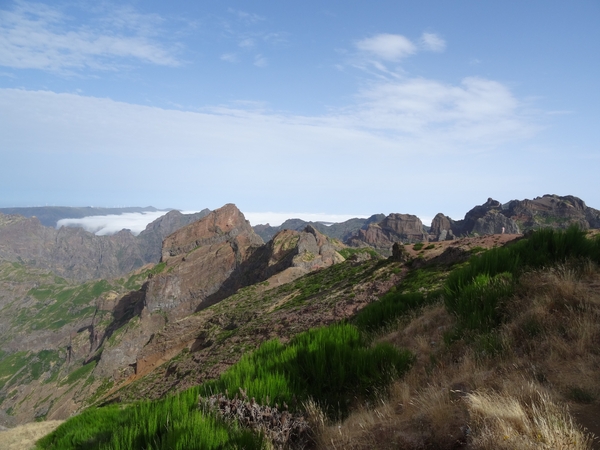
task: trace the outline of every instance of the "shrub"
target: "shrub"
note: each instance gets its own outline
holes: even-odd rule
[[[89,409],[65,422],[52,433],[38,441],[37,448],[55,450],[84,448],[88,450],[106,449],[117,450],[151,448],[157,450],[211,449],[236,448],[257,449],[265,447],[262,437],[247,430],[242,430],[235,424],[226,423],[209,414],[203,414],[198,408],[198,388],[159,401],[149,402],[142,402],[123,408],[116,406]]]
[[[470,259],[467,265],[455,270],[449,275],[444,288],[445,305],[449,311],[458,317],[460,327],[487,332],[499,324],[506,313],[503,309],[503,300],[513,294],[516,280],[525,269],[549,266],[575,258],[580,259],[587,258],[600,263],[600,237],[592,240],[586,238],[585,233],[574,226],[565,231],[549,229],[544,229],[531,233],[529,237],[506,247],[492,249]]]
[[[368,332],[374,332],[388,325],[407,312],[417,307],[424,306],[427,302],[427,298],[421,293],[399,293],[391,290],[379,300],[368,305],[364,308],[354,317],[353,322],[359,329]]]
[[[343,416],[347,413],[349,403],[357,396],[368,396],[385,387],[394,377],[402,375],[411,365],[413,358],[409,351],[401,352],[388,343],[367,347],[357,328],[348,324],[337,324],[327,327],[314,329],[297,335],[286,346],[275,340],[266,342],[254,353],[244,357],[217,380],[202,386],[203,397],[218,392],[225,392],[232,396],[242,389],[248,396],[266,404],[285,403],[294,407],[301,401],[311,398],[319,402],[330,417]]]

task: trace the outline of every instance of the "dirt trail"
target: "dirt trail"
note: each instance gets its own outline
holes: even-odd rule
[[[0,431],[0,444],[3,450],[28,450],[33,449],[36,441],[56,429],[64,421],[47,421],[43,422],[35,422],[22,425],[4,431]]]

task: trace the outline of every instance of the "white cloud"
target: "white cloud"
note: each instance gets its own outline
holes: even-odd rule
[[[268,65],[268,61],[267,58],[260,54],[256,54],[254,60],[254,65],[258,67],[264,67]]]
[[[421,37],[421,45],[427,50],[437,52],[441,52],[445,50],[446,46],[446,42],[440,37],[437,34],[424,32]]]
[[[296,211],[328,211],[341,214],[366,208],[370,212],[419,212],[418,198],[428,196],[443,199],[451,192],[465,202],[464,191],[476,196],[468,186],[517,185],[510,180],[523,174],[514,165],[515,154],[503,150],[503,159],[491,159],[499,146],[510,143],[515,152],[521,147],[512,145],[532,135],[537,129],[522,111],[522,105],[506,86],[491,80],[469,77],[457,86],[432,80],[416,78],[378,81],[360,93],[354,105],[319,117],[277,113],[256,106],[216,107],[199,111],[169,110],[71,94],[0,88],[0,154],[7,169],[0,181],[0,190],[10,197],[15,185],[37,186],[40,202],[57,202],[48,193],[61,191],[98,204],[97,198],[113,198],[129,204],[144,204],[213,209],[233,201],[244,211],[260,211],[265,205],[284,211],[292,204]],[[401,193],[418,185],[419,196],[410,195],[414,205]],[[489,157],[496,173],[476,165]],[[53,182],[38,186],[40,180],[47,180],[50,170]],[[502,164],[510,166],[494,178]]]
[[[423,142],[437,142],[438,148],[457,147],[466,143],[483,147],[492,146],[511,138],[515,139],[531,136],[537,129],[522,115],[520,104],[507,87],[498,82],[476,77],[467,77],[458,85],[449,85],[433,80],[418,78],[395,81],[380,82],[363,91],[360,96],[362,101],[355,110],[354,119],[365,127],[372,129],[387,130],[407,137],[411,136]]]
[[[0,10],[0,65],[20,69],[38,69],[56,72],[78,71],[83,69],[106,70],[114,69],[124,62],[134,60],[158,65],[177,66],[179,62],[168,49],[153,40],[148,30],[156,30],[144,21],[144,16],[135,13],[131,10],[124,11],[110,29],[105,25],[92,25],[70,26],[70,18],[59,10],[40,3],[17,2],[13,10]],[[147,19],[151,23],[155,23],[157,19],[153,16]]]
[[[243,48],[251,48],[255,46],[255,42],[254,39],[250,38],[246,38],[241,41],[240,42],[238,45]]]
[[[379,34],[372,37],[361,40],[356,43],[356,47],[361,51],[366,53],[388,61],[398,61],[417,52],[417,47],[407,38],[401,35],[389,34]]]
[[[220,59],[231,63],[237,63],[239,60],[236,54],[234,53],[226,53],[221,55]]]
[[[228,12],[234,15],[241,21],[247,24],[254,24],[266,20],[265,17],[259,15],[254,13],[250,13],[232,8],[228,8]]]
[[[89,216],[81,218],[68,218],[62,219],[57,222],[57,229],[63,226],[74,227],[80,227],[97,235],[111,235],[123,229],[129,229],[135,235],[137,235],[146,228],[148,224],[166,214],[164,210],[154,212],[132,213],[125,213],[118,215]]]

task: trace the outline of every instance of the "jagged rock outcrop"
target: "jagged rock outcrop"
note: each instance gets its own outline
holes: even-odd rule
[[[257,225],[253,227],[254,231],[262,237],[265,242],[270,240],[280,231],[288,229],[291,230],[302,231],[309,225],[321,233],[329,237],[337,239],[341,241],[345,241],[351,237],[356,231],[367,226],[372,223],[376,223],[380,222],[385,218],[385,214],[375,214],[366,219],[362,218],[353,218],[343,222],[327,225],[317,222],[309,222],[299,219],[288,219],[278,227],[273,227],[268,224],[264,225]]]
[[[429,233],[431,240],[439,240],[437,241],[451,240],[455,238],[453,228],[456,228],[455,221],[449,217],[441,213],[439,213],[433,218]]]
[[[129,320],[134,326],[126,326],[118,344],[104,349],[96,371],[102,376],[125,377],[144,369],[143,365],[155,364],[166,353],[164,348],[157,352],[152,350],[151,342],[154,335],[160,332],[168,322],[176,321],[219,301],[227,280],[237,280],[227,290],[227,294],[240,287],[239,277],[231,276],[245,265],[250,257],[263,243],[262,239],[254,233],[250,225],[235,205],[229,204],[210,213],[201,219],[185,226],[166,237],[162,245],[161,258],[164,270],[149,279],[135,298],[136,305],[140,305]],[[145,354],[140,356],[142,349],[150,344]],[[118,368],[130,368],[118,374]]]
[[[276,234],[272,240],[265,247],[267,265],[262,274],[262,278],[268,278],[276,273],[289,267],[301,268],[305,273],[332,265],[343,261],[344,259],[337,251],[342,247],[335,243],[329,238],[315,229],[312,225],[307,225],[303,231],[284,230]]]
[[[511,234],[519,234],[521,231],[517,223],[510,217],[504,214],[503,206],[499,201],[489,198],[484,204],[476,206],[466,213],[464,219],[456,221],[440,213],[434,218],[430,232],[431,237],[435,240],[440,241],[451,239],[457,236],[464,236],[472,234],[498,234],[502,233]]]
[[[581,229],[600,228],[600,211],[587,206],[584,201],[577,197],[573,196],[543,195],[532,200],[526,199],[521,201],[517,200],[513,200],[507,203],[502,213],[512,218],[525,230],[547,227],[564,229],[576,223]]]
[[[367,245],[377,249],[388,256],[391,255],[392,246],[395,242],[410,243],[427,241],[428,237],[421,221],[417,216],[408,214],[390,214],[385,219],[378,223],[374,224],[370,224],[365,228],[357,231],[346,243],[352,246],[358,247]]]
[[[144,261],[153,262],[159,262],[162,255],[162,243],[165,238],[179,229],[189,224],[197,221],[205,217],[211,212],[208,208],[193,214],[183,214],[177,210],[173,210],[155,220],[146,226],[146,227],[137,237],[142,257]]]
[[[249,223],[235,205],[229,204],[212,212],[202,219],[178,230],[166,238],[163,243],[161,261],[166,264],[167,270],[149,281],[146,296],[146,307],[151,312],[159,310],[168,312],[175,317],[189,313],[213,303],[211,296],[217,292],[234,271],[244,264],[263,243],[262,239],[254,233]]]
[[[444,240],[452,236],[465,236],[471,234],[519,234],[524,231],[547,227],[559,229],[564,229],[572,225],[576,225],[583,229],[600,228],[600,211],[587,206],[583,200],[573,196],[544,195],[531,200],[513,200],[505,204],[490,198],[483,204],[475,207],[467,212],[464,219],[455,221],[440,213],[433,219],[429,237],[436,240]]]
[[[201,220],[182,228],[165,239],[162,252],[163,272],[152,277],[143,288],[143,309],[139,315],[139,325],[123,336],[120,344],[104,351],[97,370],[103,374],[113,373],[118,366],[131,365],[137,374],[143,373],[163,361],[165,357],[186,343],[177,341],[177,336],[172,336],[168,343],[153,344],[152,336],[160,332],[167,323],[174,323],[195,312],[201,311],[234,293],[240,288],[269,279],[276,285],[277,281],[270,278],[279,276],[287,282],[314,270],[329,266],[345,260],[336,250],[341,246],[311,226],[307,226],[304,231],[285,230],[280,232],[266,245],[254,232],[240,211],[234,205],[230,204],[212,212]]]
[[[471,231],[472,234],[486,235],[493,234],[499,234],[503,233],[510,234],[520,234],[520,229],[516,222],[512,219],[503,215],[500,211],[490,210],[483,215],[485,216],[476,219]]]

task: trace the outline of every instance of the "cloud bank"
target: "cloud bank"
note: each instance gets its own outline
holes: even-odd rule
[[[114,234],[124,229],[130,230],[132,234],[137,235],[145,229],[148,224],[166,214],[164,210],[154,212],[132,213],[125,213],[118,215],[109,215],[89,216],[81,218],[67,218],[59,220],[56,227],[59,228],[63,226],[72,227],[81,227],[87,231],[101,236]]]

